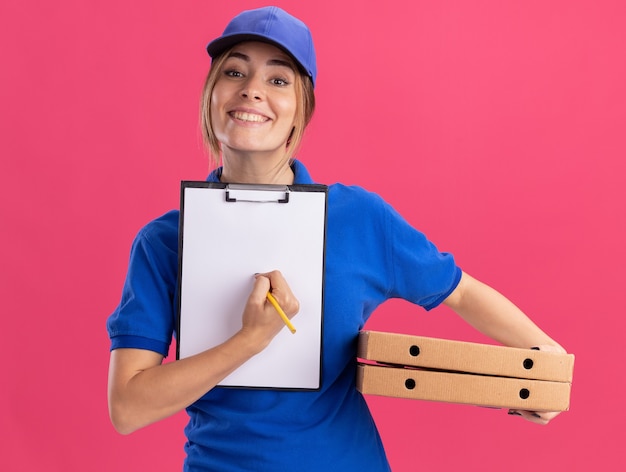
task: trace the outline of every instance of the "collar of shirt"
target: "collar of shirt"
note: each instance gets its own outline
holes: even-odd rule
[[[305,166],[299,161],[294,159],[292,162],[291,167],[294,173],[294,184],[313,184],[314,182]],[[208,176],[206,180],[207,182],[216,183],[220,182],[220,178],[222,173],[222,166],[212,171]]]

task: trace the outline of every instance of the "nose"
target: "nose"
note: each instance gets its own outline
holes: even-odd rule
[[[254,101],[257,101],[262,99],[264,93],[263,90],[262,80],[256,75],[251,75],[248,79],[244,84],[242,88],[240,93],[243,98]]]

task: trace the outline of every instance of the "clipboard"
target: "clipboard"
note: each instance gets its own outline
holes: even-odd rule
[[[177,359],[188,357],[220,344],[236,333],[241,327],[241,318],[245,304],[254,284],[254,274],[280,269],[300,303],[300,311],[292,321],[298,330],[293,334],[285,326],[266,349],[249,360],[217,385],[227,387],[302,390],[317,390],[321,387],[322,369],[323,294],[327,196],[328,186],[313,184],[300,184],[286,186],[212,183],[182,180],[179,238],[179,303],[177,333]]]

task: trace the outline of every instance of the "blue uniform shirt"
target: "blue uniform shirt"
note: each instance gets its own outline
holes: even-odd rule
[[[375,308],[389,298],[401,298],[430,309],[441,303],[457,286],[462,274],[450,254],[442,253],[378,196],[357,187],[335,184],[329,187],[324,288],[323,376],[321,390],[312,392],[296,392],[269,390],[214,388],[186,409],[191,418],[185,430],[188,440],[185,446],[187,454],[184,471],[303,471],[390,471],[379,435],[364,399],[355,387],[355,359],[357,335]],[[120,304],[109,318],[107,325],[112,349],[125,348],[149,349],[166,355],[175,329],[177,312],[178,232],[179,212],[171,211],[149,223],[139,232],[132,246],[128,272]],[[294,160],[295,183],[313,183],[308,171],[300,162]],[[207,181],[219,182],[220,169],[210,174]]]

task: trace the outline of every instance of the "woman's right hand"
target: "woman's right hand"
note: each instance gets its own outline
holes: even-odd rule
[[[299,311],[299,302],[292,292],[281,272],[276,270],[271,272],[256,275],[253,289],[247,300],[242,317],[242,327],[240,333],[248,338],[257,346],[260,353],[286,325],[274,307],[267,299],[267,293],[271,292],[274,297],[289,319],[293,318]]]

